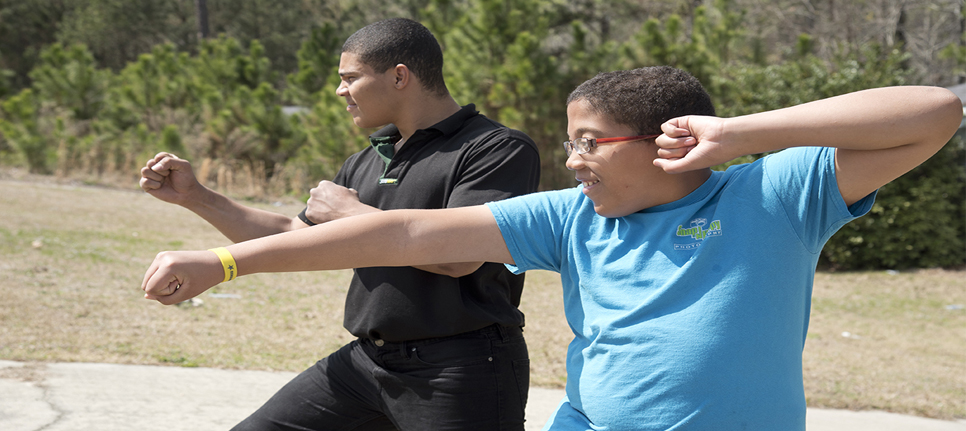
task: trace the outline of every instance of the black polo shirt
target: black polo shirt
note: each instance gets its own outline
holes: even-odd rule
[[[413,134],[396,155],[392,145],[402,137],[394,125],[387,126],[370,136],[370,147],[348,158],[333,182],[357,190],[362,202],[383,210],[400,209],[433,209],[476,205],[534,192],[538,186],[540,164],[537,148],[531,139],[523,133],[506,127],[478,113],[473,105],[467,105],[455,114],[427,129],[422,129]],[[478,329],[494,324],[522,326],[525,318],[518,308],[525,277],[511,274],[502,264],[486,263],[472,274],[458,278],[435,274],[410,267],[380,267],[356,269],[347,294],[344,327],[355,336],[394,342],[447,336]]]

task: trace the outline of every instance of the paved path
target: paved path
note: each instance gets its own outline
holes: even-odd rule
[[[241,371],[213,369],[81,363],[28,364],[0,360],[0,431],[161,431],[180,430],[203,431],[227,430],[259,406],[280,387],[296,374],[288,372]],[[950,422],[879,412],[861,412],[809,409],[807,416],[808,431],[966,431],[966,421]],[[562,396],[562,390],[532,388],[527,409],[527,431],[539,430]]]

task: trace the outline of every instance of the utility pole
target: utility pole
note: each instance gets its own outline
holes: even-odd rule
[[[209,34],[208,17],[207,4],[207,0],[195,0],[196,10],[198,25],[198,31],[199,41],[208,38]]]

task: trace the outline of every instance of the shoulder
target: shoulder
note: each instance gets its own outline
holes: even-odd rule
[[[834,163],[834,157],[835,149],[828,147],[794,147],[766,155],[766,156],[759,160],[767,169],[778,167],[799,168],[809,168],[813,167],[818,163]]]
[[[820,173],[830,173],[834,171],[834,148],[814,147],[795,147],[772,153],[767,154],[751,162],[728,166],[724,177],[727,183],[731,183],[744,180],[751,181],[761,181],[762,177],[776,179],[780,177],[794,177],[798,176],[805,177]]]
[[[378,155],[371,146],[367,146],[359,151],[347,157],[343,164],[344,165],[353,165],[367,161],[369,158],[378,157]]]
[[[465,121],[459,132],[467,134],[473,144],[484,146],[501,145],[516,145],[530,148],[534,151],[538,151],[536,145],[532,138],[522,131],[510,128],[481,114],[478,114]]]
[[[494,211],[498,211],[508,214],[515,213],[538,214],[558,214],[566,219],[571,212],[580,211],[590,201],[582,193],[580,187],[573,188],[532,193],[503,200],[487,203]],[[593,210],[592,204],[588,207]]]

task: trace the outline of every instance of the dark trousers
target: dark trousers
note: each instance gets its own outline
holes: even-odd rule
[[[350,343],[295,377],[259,409],[232,430],[238,431],[300,430],[523,430],[529,382],[529,359],[521,328],[494,326],[450,337],[395,343],[359,339]]]

